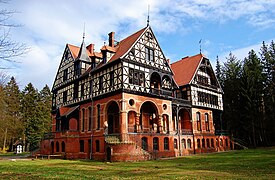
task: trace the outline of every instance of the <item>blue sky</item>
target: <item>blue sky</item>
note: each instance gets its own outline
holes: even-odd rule
[[[115,37],[118,41],[146,26],[148,4],[150,4],[150,24],[166,57],[174,62],[186,56],[191,56],[199,53],[199,40],[202,39],[202,52],[212,61],[212,65],[215,66],[216,55],[219,56],[220,61],[225,61],[225,57],[231,52],[236,55],[239,59],[243,59],[247,54],[249,50],[253,49],[258,52],[263,40],[269,44],[271,40],[275,40],[275,0],[137,0],[80,0],[49,0],[45,1],[39,0],[11,0],[9,3],[1,4],[1,8],[18,11],[9,21],[18,24],[22,24],[22,27],[11,29],[12,39],[17,41],[26,43],[31,49],[25,56],[15,59],[21,63],[12,64],[0,62],[0,66],[4,65],[10,67],[5,73],[15,76],[21,88],[32,82],[36,88],[40,89],[46,84],[52,86],[66,43],[74,44],[79,46],[82,40],[83,26],[85,21],[86,36],[85,40],[86,44],[95,43],[95,49],[99,50],[103,44],[108,38],[108,33],[112,31],[116,32]]]

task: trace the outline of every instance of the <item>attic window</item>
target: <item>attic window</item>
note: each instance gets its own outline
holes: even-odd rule
[[[154,62],[154,50],[148,47],[145,47],[145,57],[146,61],[149,61]]]

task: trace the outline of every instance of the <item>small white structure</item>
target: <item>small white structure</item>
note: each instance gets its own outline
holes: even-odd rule
[[[15,154],[21,154],[23,151],[23,143],[21,139],[17,141],[13,144],[15,148]]]

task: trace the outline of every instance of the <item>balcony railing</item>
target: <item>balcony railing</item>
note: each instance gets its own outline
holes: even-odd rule
[[[191,106],[191,101],[185,99],[177,98],[173,98],[172,100],[172,104],[177,104]]]
[[[182,135],[192,135],[193,134],[191,129],[182,129],[181,132]]]
[[[150,91],[150,93],[157,95],[170,96],[171,98],[173,94],[172,91],[163,89],[151,88]]]

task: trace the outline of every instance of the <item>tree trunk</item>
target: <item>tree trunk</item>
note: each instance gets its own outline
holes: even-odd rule
[[[6,152],[6,148],[5,150],[6,147],[6,143],[7,133],[7,127],[5,130],[4,139],[3,148],[3,152]]]

